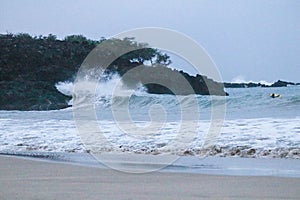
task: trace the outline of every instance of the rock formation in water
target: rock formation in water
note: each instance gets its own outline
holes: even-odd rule
[[[269,85],[258,83],[252,83],[254,82],[246,83],[224,83],[224,87],[227,88],[243,88],[260,87],[287,87],[289,85],[300,85],[300,83],[296,83],[284,81],[279,80],[273,83],[274,84]]]

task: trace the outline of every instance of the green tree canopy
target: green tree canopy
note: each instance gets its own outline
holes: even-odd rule
[[[112,38],[105,41],[109,44],[115,48],[110,49],[110,47],[107,47],[111,50],[116,48],[123,49],[136,49],[129,52],[119,57],[113,64],[116,65],[129,64],[136,63],[134,64],[141,65],[146,63],[144,62],[148,62],[152,64],[152,65],[156,64],[169,65],[171,62],[170,58],[167,54],[163,53],[157,49],[153,48],[150,47],[149,44],[145,43],[139,43],[132,38],[125,38],[121,40],[119,39]]]

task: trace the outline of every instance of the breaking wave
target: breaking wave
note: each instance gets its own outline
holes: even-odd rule
[[[108,81],[99,83],[94,91],[86,89],[95,87],[95,83],[87,82],[82,82],[83,92],[89,92],[95,94],[95,106],[98,119],[105,134],[111,145],[100,147],[103,152],[131,152],[149,154],[166,154],[206,156],[237,157],[255,157],[300,158],[300,112],[300,86],[295,86],[280,88],[230,88],[226,91],[231,95],[226,97],[227,115],[220,137],[214,146],[207,148],[203,147],[203,137],[210,125],[210,108],[212,103],[219,104],[218,99],[213,99],[209,96],[196,96],[200,110],[198,135],[184,148],[180,145],[170,149],[166,148],[169,142],[173,139],[181,119],[181,109],[188,108],[192,105],[191,96],[185,96],[179,99],[171,95],[161,95],[149,94],[140,86],[134,89],[123,87],[120,77],[114,76]],[[49,111],[32,111],[28,112],[18,111],[1,111],[0,127],[4,127],[0,134],[0,153],[19,152],[89,152],[82,142],[78,134],[74,120],[72,109],[68,108],[63,110]],[[129,103],[128,107],[132,118],[138,125],[143,126],[149,121],[149,110],[152,105],[161,104],[168,113],[167,120],[160,132],[156,133],[152,137],[144,139],[129,137],[114,124],[114,117],[111,110],[113,104],[124,106],[129,94]],[[74,95],[74,84],[70,82],[61,82],[56,85],[58,90],[67,95]],[[280,93],[282,98],[270,98],[269,93]],[[83,96],[82,106],[88,98]],[[190,131],[188,125],[183,133]],[[115,88],[116,83],[122,87]],[[195,127],[192,123],[190,127]]]

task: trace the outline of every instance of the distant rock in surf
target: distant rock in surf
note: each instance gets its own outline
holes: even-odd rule
[[[225,81],[224,86],[226,88],[243,88],[260,87],[287,87],[289,85],[300,85],[299,83],[296,83],[284,81],[279,80],[270,85],[268,85],[260,83],[252,83],[254,82],[246,83],[226,83]]]

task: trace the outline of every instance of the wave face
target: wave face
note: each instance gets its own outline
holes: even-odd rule
[[[143,87],[139,86],[134,89],[128,89],[121,84],[119,88],[114,87],[119,81],[119,77],[115,76],[107,82],[100,83],[93,92],[82,89],[83,93],[74,95],[72,83],[58,83],[57,88],[63,93],[71,95],[79,99],[79,106],[84,108],[95,93],[93,100],[99,126],[108,142],[104,145],[90,144],[98,147],[100,151],[111,152],[130,152],[152,154],[173,154],[180,155],[254,157],[300,158],[300,86],[295,86],[280,88],[231,88],[226,90],[230,96],[226,97],[226,118],[220,136],[214,146],[207,148],[203,146],[204,139],[211,124],[211,104],[218,105],[223,103],[220,99],[207,96],[184,96],[178,97],[170,95],[160,95],[148,94]],[[26,151],[35,152],[39,151],[54,152],[84,152],[88,150],[82,142],[75,124],[72,107],[63,110],[49,111],[0,111],[0,125],[2,129],[0,133],[0,152],[20,152]],[[153,115],[151,110],[157,107],[166,113],[166,118],[160,131],[151,133],[151,137],[142,137],[144,132],[139,132],[134,137],[125,133],[115,122],[115,117],[112,110],[127,107],[131,118],[137,127],[144,127],[153,120],[161,119],[159,115]],[[193,105],[193,98],[196,98],[200,113],[197,120],[193,118],[187,121],[182,130],[183,138],[185,133],[189,133],[191,127],[198,127],[194,138],[183,149],[181,145],[174,144],[172,149],[165,147],[178,136],[178,130],[182,121],[181,115],[183,110],[189,110]],[[93,88],[94,83],[82,82],[82,88]],[[269,93],[276,93],[281,94],[282,98],[270,98]],[[130,123],[124,119],[123,124]]]
[[[282,118],[291,118],[300,116],[300,86],[288,86],[290,87],[274,88],[227,88],[226,91],[230,94],[226,98],[226,113],[227,119],[254,118],[264,118],[269,117]],[[173,120],[180,119],[181,110],[188,109],[193,106],[192,95],[186,96],[181,96],[180,99],[172,95],[162,95],[148,94],[142,86],[132,89],[126,88],[122,83],[119,77],[116,75],[106,82],[97,84],[97,88],[95,92],[95,103],[97,111],[101,112],[100,119],[111,119],[111,113],[109,112],[112,108],[112,103],[116,106],[125,106],[126,101],[129,97],[129,104],[128,106],[132,116],[138,120],[146,120],[142,117],[148,116],[149,108],[154,105],[160,105],[171,115],[168,119]],[[200,119],[210,119],[211,115],[210,115],[212,103],[216,105],[224,103],[223,102],[221,97],[219,102],[217,97],[212,98],[209,96],[196,95],[196,97],[200,111]],[[57,88],[63,93],[69,95],[73,93],[73,83],[66,82],[57,84]],[[83,92],[81,101],[82,107],[90,96]],[[281,98],[270,98],[270,93],[277,93],[281,95]],[[89,87],[88,85],[93,83],[84,82],[82,87]],[[121,84],[117,89],[116,86],[119,82]]]
[[[262,117],[289,118],[298,117],[300,114],[300,86],[288,86],[290,87],[274,88],[257,88],[235,89],[227,89],[231,96],[227,100],[228,115],[232,118],[257,118]],[[270,93],[277,93],[281,95],[281,98],[270,98]]]

